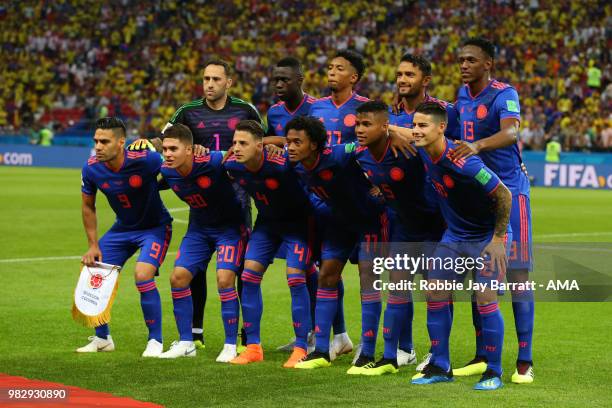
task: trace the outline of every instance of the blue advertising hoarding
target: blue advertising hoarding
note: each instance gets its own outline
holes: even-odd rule
[[[523,160],[527,166],[528,172],[534,186],[549,187],[574,188],[601,189],[612,189],[612,154],[606,153],[562,153],[560,163],[545,162],[545,154],[542,152],[523,152]]]
[[[35,145],[13,144],[0,144],[0,165],[5,166],[21,166],[44,167],[75,168],[81,168],[90,156],[92,152],[92,148],[84,147],[52,146],[45,147]]]

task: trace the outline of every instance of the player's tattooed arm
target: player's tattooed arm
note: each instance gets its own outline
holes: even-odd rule
[[[98,245],[97,232],[97,220],[95,202],[95,195],[82,194],[82,215],[83,223],[88,242],[89,248],[82,258],[82,262],[86,265],[91,266],[97,261],[102,261],[102,254]]]
[[[509,220],[512,197],[510,192],[504,184],[500,183],[492,195],[495,201],[495,212],[496,218],[494,235],[491,241],[483,250],[483,255],[488,255],[492,266],[502,274],[505,274],[507,262],[506,246],[506,233]]]
[[[501,120],[500,125],[501,130],[493,135],[481,139],[472,143],[464,141],[456,141],[457,146],[451,155],[451,160],[457,160],[476,155],[483,151],[488,151],[510,146],[518,142],[518,137],[519,121],[515,118],[507,118]]]
[[[512,202],[512,195],[506,186],[501,182],[492,194],[492,196],[495,202],[495,214],[496,218],[494,235],[500,238],[504,238],[506,234],[507,228],[509,221]]]

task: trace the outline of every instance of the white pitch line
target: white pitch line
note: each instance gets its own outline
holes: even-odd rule
[[[61,256],[57,257],[47,257],[25,258],[1,259],[0,258],[0,263],[15,263],[36,262],[51,261],[74,260],[80,260],[83,256]],[[169,251],[166,255],[171,255],[176,254],[176,251]]]
[[[607,231],[605,232],[594,232],[574,233],[570,233],[550,234],[546,234],[534,235],[534,239],[549,238],[555,238],[574,237],[578,237],[601,236],[612,236],[612,231]]]
[[[56,257],[47,257],[25,258],[2,259],[0,259],[0,263],[13,263],[26,262],[49,261],[72,260],[77,259],[81,259],[81,256],[58,256]]]

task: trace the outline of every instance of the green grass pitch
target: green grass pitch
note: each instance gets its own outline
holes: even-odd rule
[[[72,295],[79,271],[79,259],[0,262],[0,372],[63,383],[174,407],[219,406],[434,406],[610,406],[612,307],[611,303],[540,303],[536,305],[536,326],[534,344],[536,381],[531,385],[516,386],[510,382],[516,356],[516,340],[510,303],[504,302],[502,306],[506,324],[504,355],[504,388],[496,392],[479,393],[470,389],[477,378],[461,378],[453,383],[424,387],[410,385],[413,366],[401,368],[400,374],[380,377],[349,376],[345,374],[352,356],[342,356],[331,368],[307,372],[281,368],[287,355],[274,349],[291,338],[289,293],[283,271],[284,264],[278,260],[267,273],[263,285],[265,307],[262,328],[265,362],[241,368],[214,362],[223,342],[220,306],[210,267],[208,272],[209,292],[205,322],[206,349],[194,359],[164,360],[140,358],[146,342],[146,332],[132,275],[133,261],[129,261],[122,276],[110,327],[118,350],[113,353],[77,355],[73,349],[84,344],[91,331],[74,323],[70,315]],[[0,260],[25,258],[78,256],[86,251],[86,242],[80,215],[80,175],[78,170],[0,167]],[[550,189],[532,189],[532,202],[535,240],[540,241],[612,241],[612,192]],[[163,306],[165,346],[177,337],[168,280],[175,252],[186,226],[187,212],[175,212],[174,235],[169,255],[158,280]],[[474,344],[469,305],[464,302],[455,305],[455,322],[452,333],[451,356],[456,367],[473,356]],[[345,305],[348,332],[356,344],[359,337],[360,317],[357,274],[353,266],[344,272],[346,287]],[[428,349],[424,304],[416,304],[414,325],[415,343],[419,359]],[[103,232],[111,225],[113,217],[105,198],[98,196],[99,232]],[[186,207],[170,192],[162,196],[169,209]],[[378,354],[382,353],[382,335],[379,335]]]

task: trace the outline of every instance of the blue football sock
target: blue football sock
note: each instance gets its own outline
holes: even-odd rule
[[[154,339],[161,343],[162,343],[162,322],[161,299],[154,279],[135,283],[136,285],[141,297],[141,306],[145,322],[149,330],[149,340]]]
[[[383,357],[386,359],[397,359],[397,353],[398,343],[401,331],[406,325],[412,326],[412,321],[406,321],[406,317],[408,313],[409,305],[413,305],[408,298],[389,294],[387,301],[387,305],[384,316],[383,327],[384,349]],[[409,351],[412,349],[410,348],[404,351]],[[411,329],[410,331],[410,338],[411,336]]]
[[[261,281],[264,275],[245,268],[241,276],[243,284],[242,295],[241,302],[242,300],[243,323],[247,336],[247,344],[260,344],[260,326],[263,309],[263,302],[261,288]]]
[[[450,300],[449,303],[449,311],[451,319],[451,321],[453,321],[454,315],[454,304],[452,300]],[[429,352],[432,353],[433,353],[430,345],[430,349]]]
[[[314,330],[315,320],[316,296],[318,285],[318,271],[315,265],[312,263],[307,271],[306,280],[307,287],[309,295],[310,303],[311,325],[311,329]]]
[[[308,333],[311,327],[310,302],[308,291],[306,284],[305,276],[301,274],[288,274],[287,277],[288,284],[290,288],[292,304],[292,317],[294,330],[296,338],[295,342],[295,346],[307,350],[307,341]]]
[[[493,302],[486,305],[479,305],[478,308],[482,321],[482,328],[484,344],[487,360],[487,368],[493,371],[501,376],[502,372],[501,361],[504,333],[504,323],[502,315],[497,302]]]
[[[107,338],[110,333],[109,332],[109,328],[108,324],[102,324],[104,325],[97,326],[95,329],[95,335],[100,338],[104,339],[108,339]]]
[[[533,295],[533,291],[527,291],[516,294],[512,293],[513,298],[521,299],[518,301],[513,301],[512,305],[519,347],[517,360],[532,362],[532,341],[534,325],[534,319],[535,307]]]
[[[172,288],[171,291],[173,301],[174,315],[179,336],[179,341],[192,341],[192,330],[193,308],[192,297],[190,288],[189,286],[184,288]]]
[[[362,320],[362,336],[361,340],[362,344],[362,355],[374,358],[376,341],[382,308],[381,294],[380,291],[372,290],[370,291],[362,291],[361,294]]]
[[[315,320],[316,351],[327,353],[329,352],[330,331],[331,331],[332,322],[337,313],[338,301],[338,292],[337,288],[326,288],[320,287],[317,291],[317,296]]]
[[[413,342],[412,330],[414,313],[414,303],[413,305],[411,294],[409,293],[407,298],[408,302],[403,305],[403,315],[400,321],[400,329],[398,342],[399,344],[399,348],[404,351],[408,352],[412,351],[414,347]],[[388,299],[388,304],[391,299],[391,294]]]
[[[333,321],[333,330],[334,334],[338,334],[345,333],[346,331],[344,313],[344,307],[343,303],[344,295],[344,285],[341,277],[337,285],[338,295],[337,304],[338,302],[336,314]]]
[[[428,331],[431,343],[432,363],[446,371],[450,370],[449,344],[449,340],[452,323],[452,319],[448,302],[427,302],[427,323]]]
[[[236,344],[238,331],[239,309],[238,293],[235,288],[226,288],[224,289],[218,289],[219,296],[221,301],[221,315],[224,327],[225,335],[225,344]]]
[[[471,304],[472,308],[472,317],[473,325],[475,330],[476,346],[476,356],[479,357],[485,358],[486,355],[485,346],[482,329],[482,322],[481,317],[478,310],[478,305],[475,299],[475,295],[472,295],[472,300]]]

